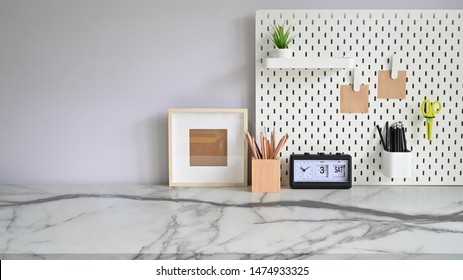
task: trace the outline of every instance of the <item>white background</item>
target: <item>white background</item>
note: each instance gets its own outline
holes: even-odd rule
[[[257,261],[249,260],[243,261],[235,260],[219,261],[215,260],[193,261],[103,261],[35,261],[2,261],[2,268],[1,272],[2,280],[42,279],[55,280],[67,279],[71,280],[90,279],[138,279],[142,280],[155,279],[193,280],[198,279],[277,279],[281,280],[288,279],[331,280],[335,279],[352,280],[372,280],[409,279],[432,280],[438,279],[453,280],[461,280],[463,276],[461,268],[462,261],[443,261],[429,260],[425,261],[405,260],[400,261],[392,260],[383,261],[373,260],[364,261],[354,260],[342,260],[286,261],[282,260],[276,261]],[[217,268],[237,268],[247,271],[246,275],[243,273],[237,276],[155,276],[156,270],[162,266],[169,268],[177,267],[186,268],[210,268],[212,265]],[[250,267],[259,266],[309,266],[309,276],[249,276]]]
[[[255,66],[254,54],[255,10],[263,9],[463,9],[463,0],[396,0],[382,1],[360,0],[332,0],[318,1],[296,0],[238,0],[234,1],[218,0],[85,0],[73,1],[51,0],[0,0],[0,183],[35,184],[85,183],[92,184],[122,184],[143,183],[168,184],[167,112],[170,107],[214,107],[249,108],[250,125],[254,126]]]

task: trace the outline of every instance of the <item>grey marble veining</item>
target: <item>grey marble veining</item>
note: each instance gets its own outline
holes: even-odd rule
[[[284,189],[278,194],[250,193],[248,188],[171,188],[163,186],[128,185],[124,186],[34,186],[0,185],[0,255],[2,259],[222,259],[418,259],[426,258],[442,259],[463,259],[463,187],[357,186],[349,190],[296,190]]]

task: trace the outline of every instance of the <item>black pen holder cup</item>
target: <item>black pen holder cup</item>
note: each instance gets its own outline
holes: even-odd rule
[[[383,163],[382,167],[382,171],[386,176],[391,177],[402,177],[400,178],[412,177],[412,152],[393,152],[383,151],[382,154]]]

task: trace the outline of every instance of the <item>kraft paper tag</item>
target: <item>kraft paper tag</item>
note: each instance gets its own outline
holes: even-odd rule
[[[368,113],[368,105],[369,89],[369,85],[360,85],[360,92],[355,92],[352,85],[341,85],[340,88],[341,113]]]
[[[385,99],[406,99],[406,71],[398,71],[398,76],[395,80],[391,78],[391,70],[379,70],[378,73],[378,98]]]

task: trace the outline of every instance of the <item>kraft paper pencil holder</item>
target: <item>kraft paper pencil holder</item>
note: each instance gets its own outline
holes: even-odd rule
[[[393,152],[383,151],[382,154],[383,164],[383,168],[382,170],[384,174],[389,177],[401,177],[403,178],[408,177],[412,177],[412,152]]]
[[[258,159],[252,158],[252,192],[280,192],[280,159]]]

